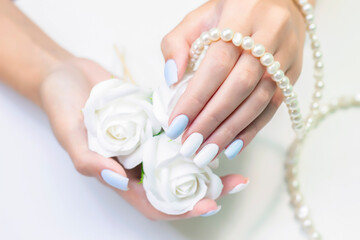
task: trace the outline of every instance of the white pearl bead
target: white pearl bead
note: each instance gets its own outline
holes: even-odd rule
[[[319,233],[315,231],[313,232],[312,232],[310,236],[310,240],[321,240],[321,237]]]
[[[242,34],[238,32],[236,32],[233,37],[232,40],[233,44],[238,47],[241,45],[243,39],[242,38]]]
[[[319,109],[320,105],[319,102],[315,101],[317,102],[313,102],[311,105],[311,109]]]
[[[294,191],[298,190],[300,186],[299,187],[299,183],[297,179],[294,179],[290,180],[290,181],[288,186],[290,191]]]
[[[317,33],[311,33],[310,36],[310,40],[313,41],[318,41],[319,40],[317,35],[315,34]]]
[[[265,53],[260,59],[260,61],[262,65],[267,67],[271,65],[272,63],[273,65],[274,59],[274,58],[272,54],[270,53]]]
[[[283,89],[282,88],[283,94],[285,97],[291,95],[293,91],[293,88],[290,84],[287,88]]]
[[[315,76],[313,77],[319,80],[321,80],[324,76],[324,75],[323,71],[317,71],[319,70],[315,71],[313,76]]]
[[[293,109],[295,110],[290,110],[288,111],[290,115],[290,116],[292,119],[301,115],[300,111],[298,110],[300,109]]]
[[[252,50],[252,52],[253,56],[257,57],[261,57],[263,56],[265,52],[265,48],[264,46],[260,44],[256,44]]]
[[[304,219],[308,217],[309,215],[309,207],[307,205],[303,205],[301,206],[297,209],[297,213],[296,214],[297,218],[301,220],[302,219]]]
[[[196,39],[192,45],[192,49],[197,50],[202,50],[204,48],[204,44],[202,40],[199,38],[197,39]]]
[[[290,82],[289,83],[289,78],[285,76],[284,76],[282,80],[278,82],[280,88],[283,89],[287,88]]]
[[[315,19],[315,18],[314,14],[309,14],[305,16],[306,21],[309,23],[313,23]]]
[[[311,46],[313,50],[316,50],[320,48],[320,43],[317,39],[316,41],[312,41],[312,42]]]
[[[303,6],[308,3],[308,0],[298,0],[299,5],[302,6]]]
[[[273,74],[272,78],[275,82],[279,82],[283,79],[285,75],[283,71],[279,69],[280,70],[278,70]]]
[[[222,40],[228,42],[226,41],[230,41],[233,37],[234,34],[232,30],[227,28],[228,29],[224,29],[221,33],[221,38]]]
[[[207,32],[203,32],[200,37],[202,41],[203,41],[205,45],[209,45],[211,43],[210,34]]]
[[[318,89],[323,89],[324,87],[324,82],[321,80],[320,80],[315,83],[315,87]]]
[[[254,42],[252,38],[248,36],[244,37],[243,40],[242,45],[243,49],[247,50],[251,50],[254,46]]]
[[[302,10],[305,15],[310,14],[313,12],[313,8],[311,4],[309,3],[307,3],[303,5]]]
[[[324,66],[323,62],[321,60],[317,60],[319,61],[316,61],[315,66],[316,70],[322,70]]]
[[[317,60],[321,59],[322,57],[322,52],[318,50],[313,53],[313,58]]]
[[[322,92],[320,91],[315,91],[313,95],[313,99],[318,100],[320,100],[322,97]]]
[[[213,41],[218,41],[220,38],[220,30],[217,28],[213,28],[209,30],[210,39]]]
[[[290,200],[292,205],[296,207],[300,206],[302,204],[303,200],[303,196],[300,194],[302,193],[296,192],[291,195],[291,200]]]
[[[284,101],[286,103],[284,104],[288,104],[287,105],[296,100],[297,100],[297,96],[295,93],[294,96],[290,97],[286,97]]]
[[[274,63],[270,65],[267,69],[267,72],[271,75],[272,75],[278,71],[280,67],[280,63],[277,61],[274,62]]]
[[[305,218],[302,222],[302,226],[304,230],[305,231],[309,233],[314,231],[313,225],[312,221],[308,218],[306,220]]]
[[[295,124],[301,123],[303,120],[301,115],[299,115],[297,116],[291,117],[291,121]]]
[[[312,24],[309,24],[307,28],[309,32],[314,32],[316,29],[316,25],[314,23],[310,23]]]

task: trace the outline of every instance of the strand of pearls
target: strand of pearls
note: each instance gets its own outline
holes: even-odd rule
[[[310,215],[310,210],[309,205],[305,203],[303,194],[300,191],[300,186],[298,176],[298,163],[300,158],[300,154],[303,148],[305,137],[300,142],[296,138],[292,143],[288,151],[285,163],[286,171],[286,179],[288,191],[290,195],[290,201],[295,211],[295,215],[297,219],[300,223],[303,229],[307,235],[308,239],[313,240],[321,240],[321,235],[316,229]],[[326,104],[322,104],[320,107],[317,115],[312,117],[312,123],[313,129],[328,116],[333,113],[339,110],[347,109],[351,107],[360,107],[360,93],[350,96],[344,96],[334,99]]]
[[[312,5],[306,0],[294,0],[304,16],[306,23],[307,30],[311,43],[311,47],[313,51],[315,86],[310,107],[310,111],[308,115],[305,119],[305,132],[301,139],[299,138],[295,139],[288,149],[287,156],[285,163],[286,175],[285,177],[288,191],[290,196],[290,202],[295,212],[295,216],[309,240],[320,240],[322,238],[319,232],[315,227],[313,221],[310,216],[310,211],[309,206],[305,203],[303,195],[300,191],[300,182],[298,178],[298,163],[303,144],[306,137],[310,130],[319,123],[319,121],[325,117],[331,111],[327,111],[324,109],[330,109],[327,105],[321,106],[320,101],[322,97],[322,91],[324,87],[323,77],[324,77],[323,68],[324,70],[324,64],[322,60],[322,52],[320,48],[320,42],[316,33],[316,28],[314,11]],[[337,106],[333,105],[332,111],[335,111]]]
[[[260,63],[266,68],[268,73],[272,76],[273,81],[275,81],[278,87],[281,89],[284,96],[284,103],[286,104],[292,124],[292,127],[298,138],[302,138],[305,132],[304,121],[302,117],[297,96],[293,89],[288,77],[285,75],[284,71],[280,69],[280,63],[274,59],[274,56],[270,53],[266,52],[264,46],[260,44],[256,44],[252,38],[248,36],[244,36],[238,32],[234,32],[229,28],[221,30],[217,28],[213,28],[206,32],[202,33],[200,37],[194,41],[191,47],[190,54],[190,59],[188,67],[194,70],[195,66],[204,50],[212,43],[221,40],[227,42],[231,42],[237,47],[241,47],[243,50],[250,51],[253,56],[259,59]]]

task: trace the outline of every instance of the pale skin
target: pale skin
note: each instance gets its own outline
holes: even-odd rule
[[[177,115],[185,114],[190,120],[182,138],[183,143],[193,132],[201,133],[204,137],[204,142],[197,151],[197,154],[207,144],[214,143],[219,146],[219,153],[236,139],[241,139],[244,144],[243,150],[263,127],[269,122],[282,102],[283,98],[281,91],[257,59],[248,51],[244,51],[230,43],[219,41],[211,45],[188,87],[178,102],[169,119],[169,125]],[[290,79],[291,84],[295,83],[301,72],[304,41],[306,27],[304,18],[293,0],[211,0],[188,14],[181,23],[165,36],[162,42],[162,50],[165,60],[174,59],[178,70],[178,79],[181,79],[185,71],[188,59],[188,55],[191,45],[203,32],[215,27],[221,29],[228,28],[241,33],[245,36],[251,36],[256,43],[263,44],[267,52],[272,53],[275,59],[280,62],[281,68]],[[315,5],[315,0],[309,2]]]
[[[109,78],[113,75],[96,63],[87,59],[82,59],[73,55],[54,42],[8,0],[0,0],[0,80],[41,107],[48,116],[54,133],[59,142],[68,153],[73,162],[76,169],[83,175],[95,177],[102,183],[110,187],[105,183],[100,174],[103,169],[108,169],[129,178],[129,191],[123,191],[113,188],[119,194],[148,218],[154,220],[169,220],[190,218],[198,216],[218,208],[215,200],[204,199],[197,203],[193,210],[182,215],[174,216],[164,214],[153,208],[147,200],[143,187],[139,183],[140,169],[126,170],[118,162],[111,158],[106,158],[88,149],[86,132],[81,111],[89,95],[91,88],[96,84]],[[221,178],[224,186],[221,197],[225,195],[238,185],[248,180],[237,174],[231,174]]]

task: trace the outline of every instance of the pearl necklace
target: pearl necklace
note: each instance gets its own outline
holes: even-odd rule
[[[261,64],[266,67],[268,72],[281,90],[284,96],[284,103],[286,104],[294,132],[296,136],[288,150],[285,163],[286,171],[286,180],[291,200],[291,203],[294,208],[296,216],[309,240],[318,240],[322,238],[319,233],[315,228],[313,222],[310,217],[310,211],[308,205],[304,203],[303,196],[300,191],[299,186],[299,181],[297,177],[298,171],[297,166],[304,141],[309,131],[315,127],[328,115],[342,109],[352,107],[360,107],[360,93],[352,96],[345,96],[333,99],[329,104],[319,104],[322,97],[322,91],[324,87],[323,76],[323,72],[324,64],[322,60],[322,53],[320,49],[320,43],[316,31],[315,18],[312,5],[306,0],[294,0],[304,16],[306,23],[306,27],[311,43],[311,47],[313,52],[315,88],[313,94],[309,113],[304,120],[301,113],[297,96],[288,78],[280,68],[280,63],[276,61],[271,53],[267,53],[263,45],[259,44],[255,44],[253,39],[248,36],[243,37],[241,33],[237,32],[234,33],[231,29],[225,29],[221,31],[217,28],[213,28],[206,32],[202,33],[200,37],[193,42],[190,51],[190,60],[188,66],[190,69],[195,70],[196,64],[204,50],[212,43],[221,40],[228,42],[232,42],[235,46],[251,52],[254,57],[259,58]]]

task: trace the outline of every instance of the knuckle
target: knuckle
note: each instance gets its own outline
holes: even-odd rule
[[[218,126],[221,124],[222,120],[223,119],[219,118],[219,115],[221,114],[216,115],[218,114],[211,113],[213,114],[209,114],[209,115],[205,117],[212,123],[210,124]]]
[[[257,97],[258,101],[260,104],[264,104],[268,103],[271,98],[273,93],[272,89],[270,89],[267,87],[261,87],[263,88],[259,88],[259,91]],[[270,85],[269,83],[269,86],[272,86],[272,84]],[[269,80],[268,82],[270,82]]]
[[[195,19],[193,18],[197,15],[193,12],[195,11],[190,11],[192,12],[187,13],[183,19],[184,22],[190,21],[191,22]]]
[[[213,64],[211,65],[212,69],[216,69],[222,72],[225,71],[227,71],[230,67],[229,61],[231,60],[231,54],[230,52],[223,49],[218,50],[217,52],[213,51],[210,53],[209,54]]]
[[[237,76],[237,81],[236,79],[237,84],[247,91],[248,91],[254,88],[254,80],[256,80],[256,76],[258,75],[258,69],[253,66],[249,66],[247,67],[242,69]]]
[[[194,106],[201,107],[205,105],[206,101],[204,98],[205,97],[200,97],[204,95],[199,94],[196,94],[192,93],[188,95],[188,100],[187,102],[192,105]]]
[[[87,176],[91,175],[90,174],[87,162],[83,159],[85,158],[78,157],[75,157],[73,160],[75,168],[80,174]]]
[[[163,51],[168,48],[171,44],[171,43],[174,38],[171,32],[169,33],[163,37],[163,38],[161,42],[161,50]]]

